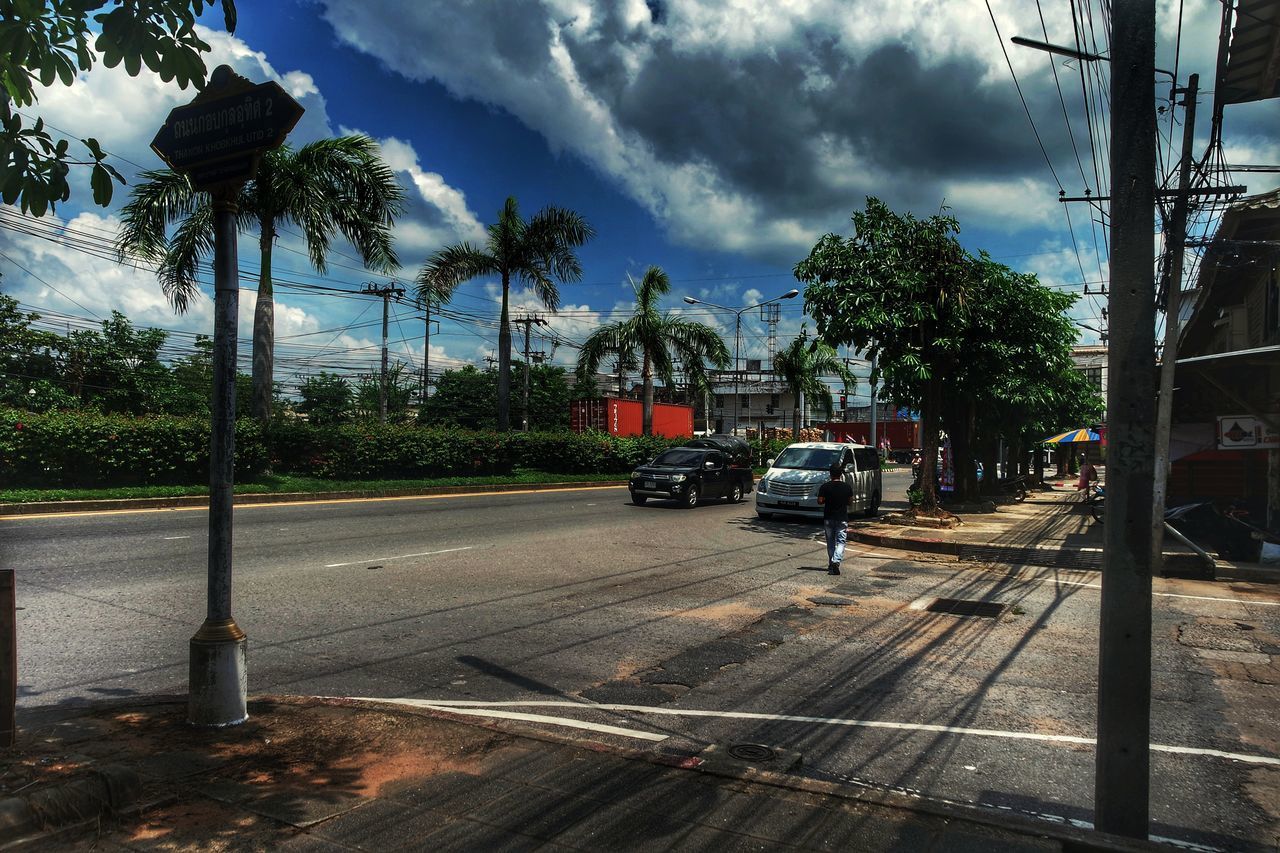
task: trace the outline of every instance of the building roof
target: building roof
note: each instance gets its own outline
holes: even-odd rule
[[[1205,250],[1195,288],[1191,292],[1183,294],[1184,309],[1180,311],[1179,352],[1188,339],[1188,334],[1216,304],[1214,290],[1220,278],[1234,279],[1232,271],[1251,266],[1261,255],[1274,256],[1280,236],[1280,188],[1272,191],[1242,198],[1229,206],[1224,213],[1212,241]]]
[[[1256,101],[1280,96],[1280,0],[1237,0],[1235,21],[1225,66],[1215,90],[1215,106]]]

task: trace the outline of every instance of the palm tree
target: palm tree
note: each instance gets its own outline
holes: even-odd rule
[[[574,250],[593,236],[595,232],[580,214],[550,205],[527,220],[521,218],[516,198],[509,196],[496,222],[487,227],[488,236],[483,248],[465,242],[441,248],[426,261],[418,277],[420,293],[425,281],[435,288],[452,288],[462,282],[484,275],[500,276],[502,291],[498,353],[499,361],[497,417],[499,431],[509,427],[511,339],[508,304],[510,284],[513,279],[529,285],[541,301],[553,313],[559,306],[559,295],[556,279],[566,282],[579,280],[583,272]]]
[[[311,265],[322,274],[326,272],[326,260],[334,234],[341,234],[355,247],[367,269],[387,274],[400,266],[392,245],[391,228],[403,208],[404,192],[391,169],[382,161],[378,144],[365,135],[353,135],[315,141],[295,150],[287,145],[264,154],[255,178],[245,184],[238,198],[238,225],[242,230],[258,229],[260,269],[254,319],[252,357],[252,415],[264,421],[270,416],[273,380],[274,310],[271,254],[281,225],[299,226],[305,238]],[[144,171],[123,212],[123,224],[116,248],[121,261],[131,255],[157,264],[162,289],[177,311],[184,312],[197,292],[198,262],[213,250],[213,215],[211,194],[195,190],[185,175],[168,170]],[[179,222],[171,238],[167,228]]]
[[[696,377],[702,370],[702,366],[707,360],[722,368],[728,364],[729,354],[725,343],[713,329],[706,325],[681,319],[671,313],[660,313],[657,306],[658,298],[670,292],[670,279],[658,266],[650,266],[638,284],[631,282],[636,295],[635,313],[629,319],[598,328],[585,341],[579,355],[579,369],[593,375],[607,354],[640,351],[643,388],[643,409],[642,430],[645,435],[652,435],[654,393],[653,380],[655,372],[668,386],[674,385],[675,364],[677,360]]]
[[[803,327],[801,333],[774,358],[774,369],[781,377],[794,398],[793,427],[793,438],[799,439],[802,400],[806,398],[817,403],[830,415],[833,408],[833,400],[829,386],[822,380],[822,376],[837,376],[852,390],[856,378],[833,348],[820,341],[808,339],[807,329]]]

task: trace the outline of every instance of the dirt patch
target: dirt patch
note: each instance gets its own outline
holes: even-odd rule
[[[675,611],[668,615],[675,617],[717,623],[750,621],[757,618],[766,611],[762,608],[754,606],[741,601],[734,601],[704,606],[687,610]]]
[[[1259,767],[1249,771],[1248,780],[1245,784],[1245,789],[1249,797],[1269,818],[1265,834],[1280,840],[1280,769]]]

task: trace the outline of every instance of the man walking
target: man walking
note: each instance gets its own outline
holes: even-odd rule
[[[840,567],[846,542],[847,530],[848,512],[853,499],[853,491],[850,485],[844,481],[844,470],[842,465],[837,462],[832,464],[830,468],[831,479],[820,487],[817,498],[818,504],[824,507],[824,530],[829,558],[828,575],[840,575]]]

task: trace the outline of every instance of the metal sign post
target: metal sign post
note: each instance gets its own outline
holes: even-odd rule
[[[237,200],[244,182],[254,177],[261,152],[279,146],[301,116],[304,109],[276,83],[253,84],[224,65],[215,69],[206,88],[190,104],[173,110],[152,143],[153,150],[174,170],[186,173],[195,187],[212,193],[214,216],[214,278],[215,300],[207,597],[207,618],[190,641],[188,721],[193,725],[218,727],[239,724],[247,719],[247,638],[232,616],[232,510],[234,487],[235,386],[238,314]]]

